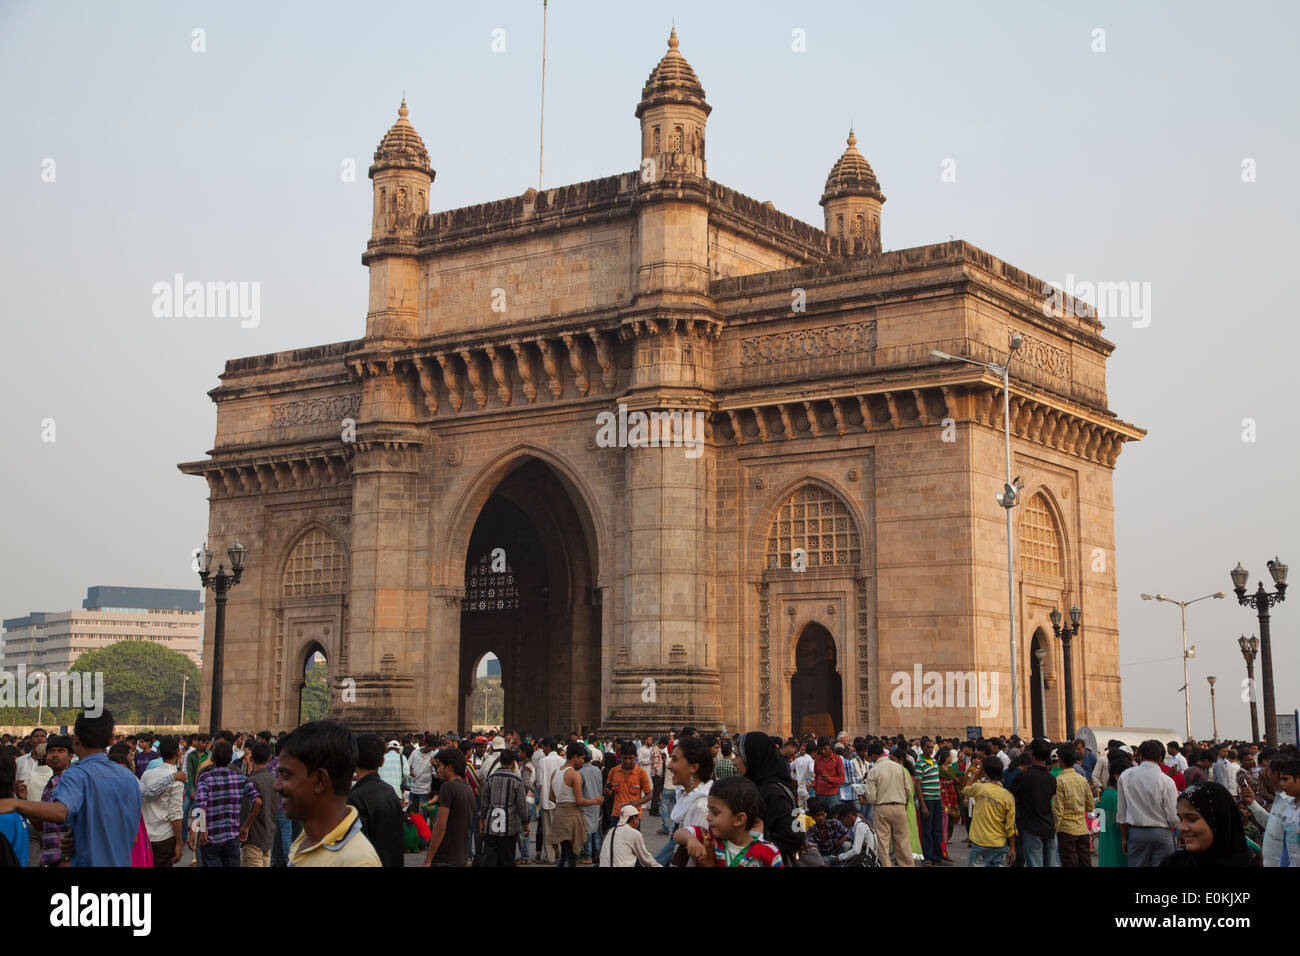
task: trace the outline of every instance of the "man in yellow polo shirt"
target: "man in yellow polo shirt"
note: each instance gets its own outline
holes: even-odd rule
[[[1092,863],[1087,815],[1095,806],[1092,790],[1087,779],[1075,769],[1079,753],[1069,744],[1063,744],[1057,749],[1062,771],[1057,777],[1055,794],[1051,804],[1053,813],[1060,857],[1061,867],[1090,867]]]
[[[289,819],[302,821],[303,831],[289,849],[289,867],[380,867],[381,863],[372,845],[363,832],[357,809],[346,802],[358,758],[356,740],[345,726],[335,721],[317,720],[302,725],[282,739],[275,791],[280,792],[283,811]]]
[[[1014,797],[1001,783],[1003,765],[999,757],[985,757],[979,765],[972,765],[964,779],[961,794],[963,800],[974,799],[974,807],[969,833],[972,843],[969,859],[969,866],[996,867],[1015,863],[1016,809]]]

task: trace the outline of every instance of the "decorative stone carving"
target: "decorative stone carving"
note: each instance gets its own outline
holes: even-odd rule
[[[516,359],[516,365],[523,383],[523,387],[526,398],[529,403],[535,402],[537,394],[537,388],[533,378],[533,368],[531,359],[526,350],[525,344],[517,342],[510,345]]]
[[[437,354],[436,359],[442,370],[444,383],[449,392],[449,400],[455,410],[459,412],[463,405],[463,397],[461,393],[454,363],[450,356],[443,354]]]
[[[543,367],[548,379],[549,387],[552,394],[556,399],[561,398],[563,387],[558,368],[556,357],[549,341],[545,339],[540,339],[536,343],[543,362]]]
[[[485,352],[491,365],[493,376],[497,384],[497,393],[503,405],[509,405],[512,398],[511,384],[505,364],[505,353],[492,346],[487,346]]]
[[[827,355],[873,351],[877,345],[876,321],[868,321],[844,325],[753,336],[741,340],[741,366],[748,366],[820,357]]]
[[[586,372],[586,364],[581,345],[581,339],[566,333],[561,337],[568,352],[570,364],[575,376],[575,382],[580,395],[584,397],[589,393],[590,385]]]
[[[486,404],[486,394],[482,386],[482,374],[477,362],[470,350],[461,350],[459,354],[465,366],[467,378],[472,390],[478,408],[483,409]]]
[[[338,395],[276,404],[271,407],[271,428],[282,428],[328,421],[338,422],[345,418],[357,418],[361,405],[361,396],[359,392],[351,395]]]
[[[608,336],[602,333],[593,331],[588,334],[595,347],[597,360],[602,370],[602,385],[606,391],[612,391],[617,385],[617,369],[614,363],[614,358],[611,344]]]
[[[1070,358],[1069,353],[1041,340],[1008,328],[1007,332],[1008,346],[1013,335],[1020,334],[1022,338],[1022,345],[1017,354],[1017,360],[1048,373],[1054,377],[1068,382],[1071,377]]]

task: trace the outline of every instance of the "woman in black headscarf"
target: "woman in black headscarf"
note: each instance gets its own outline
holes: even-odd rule
[[[805,844],[805,835],[795,829],[795,790],[788,763],[781,755],[773,739],[762,732],[750,732],[741,736],[734,759],[737,772],[747,777],[758,788],[764,834],[781,852],[788,865],[797,865],[799,855]]]
[[[1179,832],[1184,847],[1165,859],[1160,866],[1168,867],[1250,867],[1256,864],[1247,846],[1240,814],[1235,800],[1224,786],[1214,782],[1200,782],[1189,787],[1179,796],[1177,806]]]

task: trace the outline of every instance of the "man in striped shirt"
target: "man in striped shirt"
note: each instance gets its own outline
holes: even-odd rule
[[[934,759],[934,744],[928,736],[920,740],[921,756],[917,759],[914,771],[918,801],[918,821],[925,865],[951,865],[943,857],[942,848],[945,822],[938,765]]]

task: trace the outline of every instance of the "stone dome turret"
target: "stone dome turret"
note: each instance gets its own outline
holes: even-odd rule
[[[679,41],[674,27],[668,41],[668,51],[651,73],[643,89],[642,98],[636,109],[636,115],[639,119],[646,110],[654,106],[668,103],[692,105],[703,110],[706,116],[712,109],[705,101],[705,92],[693,69],[678,49]]]
[[[885,198],[872,168],[866,159],[856,148],[857,138],[851,128],[847,141],[847,148],[831,169],[820,202],[823,206],[831,200],[848,196],[870,197],[883,203]]]
[[[371,176],[376,170],[395,168],[405,168],[416,169],[428,173],[432,172],[429,154],[420,136],[407,118],[409,112],[404,97],[398,110],[399,118],[385,135],[374,155],[374,165],[370,168]]]

